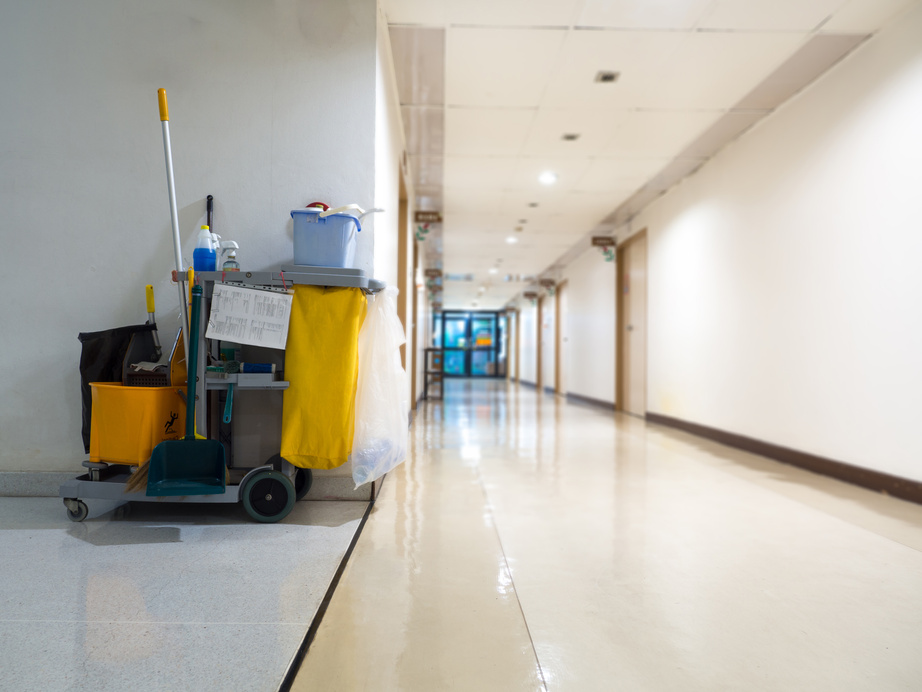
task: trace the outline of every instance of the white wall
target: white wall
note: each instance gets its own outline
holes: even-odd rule
[[[519,320],[517,314],[514,310],[510,310],[506,315],[507,322],[506,335],[506,367],[507,379],[515,380],[515,369],[518,356],[515,346],[516,342],[516,333],[519,327]]]
[[[382,10],[378,9],[375,85],[376,89],[375,114],[375,206],[385,211],[373,215],[376,229],[387,229],[384,233],[376,235],[374,244],[375,278],[384,279],[389,285],[398,286],[398,243],[399,225],[400,159],[405,145],[399,103],[386,19]]]
[[[922,356],[922,270],[922,214],[922,5],[880,33],[815,84],[634,220],[634,229],[649,228],[649,410],[845,462],[922,481]]]
[[[408,293],[405,297],[407,302],[408,321],[405,325],[406,350],[406,400],[412,409],[411,375],[418,352],[411,342],[412,307],[413,267],[412,249],[414,241],[408,224],[400,229],[400,168],[405,146],[399,99],[386,18],[379,7],[377,17],[376,87],[375,182],[375,207],[385,210],[375,215],[374,277],[385,280],[390,286],[400,287],[401,277]],[[407,237],[405,246],[408,256],[404,258],[405,276],[399,277],[399,236],[402,232]],[[414,197],[411,176],[406,176],[405,183],[409,202],[408,215],[412,218],[412,201]]]
[[[554,389],[555,384],[555,361],[556,345],[555,341],[556,317],[556,296],[545,295],[542,302],[542,321],[541,330],[542,348],[541,353],[542,387]]]
[[[517,327],[520,331],[519,338],[519,375],[520,381],[536,384],[537,380],[537,307],[530,301],[523,301],[520,305],[519,317]]]
[[[566,320],[566,331],[569,337],[566,359],[566,383],[568,393],[611,404],[615,403],[615,262],[606,262],[599,248],[590,248],[564,269],[564,277],[567,281]]]
[[[205,219],[205,196],[215,195],[215,231],[240,243],[243,269],[269,269],[293,259],[290,210],[316,200],[372,206],[375,202],[376,5],[375,0],[236,2],[222,0],[121,2],[55,0],[41,3],[6,3],[0,30],[0,91],[4,96],[4,126],[0,132],[0,203],[5,254],[4,289],[17,299],[4,301],[0,349],[8,365],[0,374],[0,470],[79,470],[82,458],[78,333],[145,321],[144,284],[155,284],[162,333],[173,334],[178,321],[178,296],[167,280],[174,260],[156,89],[167,88],[177,195],[187,261],[191,261],[191,235]],[[375,239],[373,220],[360,235],[356,263],[372,274]]]

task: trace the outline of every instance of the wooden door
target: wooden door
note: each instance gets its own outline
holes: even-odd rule
[[[641,417],[645,416],[646,400],[646,280],[647,252],[646,231],[644,230],[629,239],[618,249],[617,320],[618,329],[617,348],[617,405],[620,410]]]
[[[568,337],[566,328],[567,310],[567,302],[566,281],[559,283],[556,289],[555,339],[556,343],[555,354],[555,390],[558,395],[565,395],[567,391],[566,383],[567,365],[567,353]]]

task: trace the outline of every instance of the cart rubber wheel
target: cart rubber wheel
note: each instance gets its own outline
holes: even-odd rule
[[[263,471],[253,476],[248,482],[243,493],[243,505],[250,517],[259,522],[270,523],[276,522],[288,515],[293,508],[296,500],[295,488],[287,476],[277,471]]]
[[[296,496],[296,500],[301,501],[309,491],[312,485],[312,471],[309,469],[298,468],[295,475],[294,482]]]
[[[76,522],[82,522],[88,515],[88,506],[82,501],[77,499],[77,510],[73,512],[70,508],[66,508],[67,515],[70,520]]]

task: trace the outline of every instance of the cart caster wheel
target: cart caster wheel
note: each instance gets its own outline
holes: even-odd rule
[[[309,469],[298,468],[295,475],[294,483],[296,498],[299,501],[304,498],[309,491],[312,485],[312,471]]]
[[[259,522],[270,523],[276,522],[288,515],[294,506],[296,499],[295,489],[288,477],[278,471],[264,471],[254,475],[247,484],[243,492],[243,505],[250,517]]]
[[[66,509],[68,518],[72,521],[77,522],[82,522],[88,515],[88,507],[83,501],[77,500],[75,510],[70,509],[69,507]]]

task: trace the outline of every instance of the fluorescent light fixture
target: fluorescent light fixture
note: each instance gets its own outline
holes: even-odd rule
[[[558,178],[557,174],[552,171],[548,170],[541,173],[538,179],[541,184],[546,185],[552,185],[557,182]]]
[[[513,236],[510,236],[506,238],[506,242],[509,244],[513,244],[518,242],[518,239]]]

